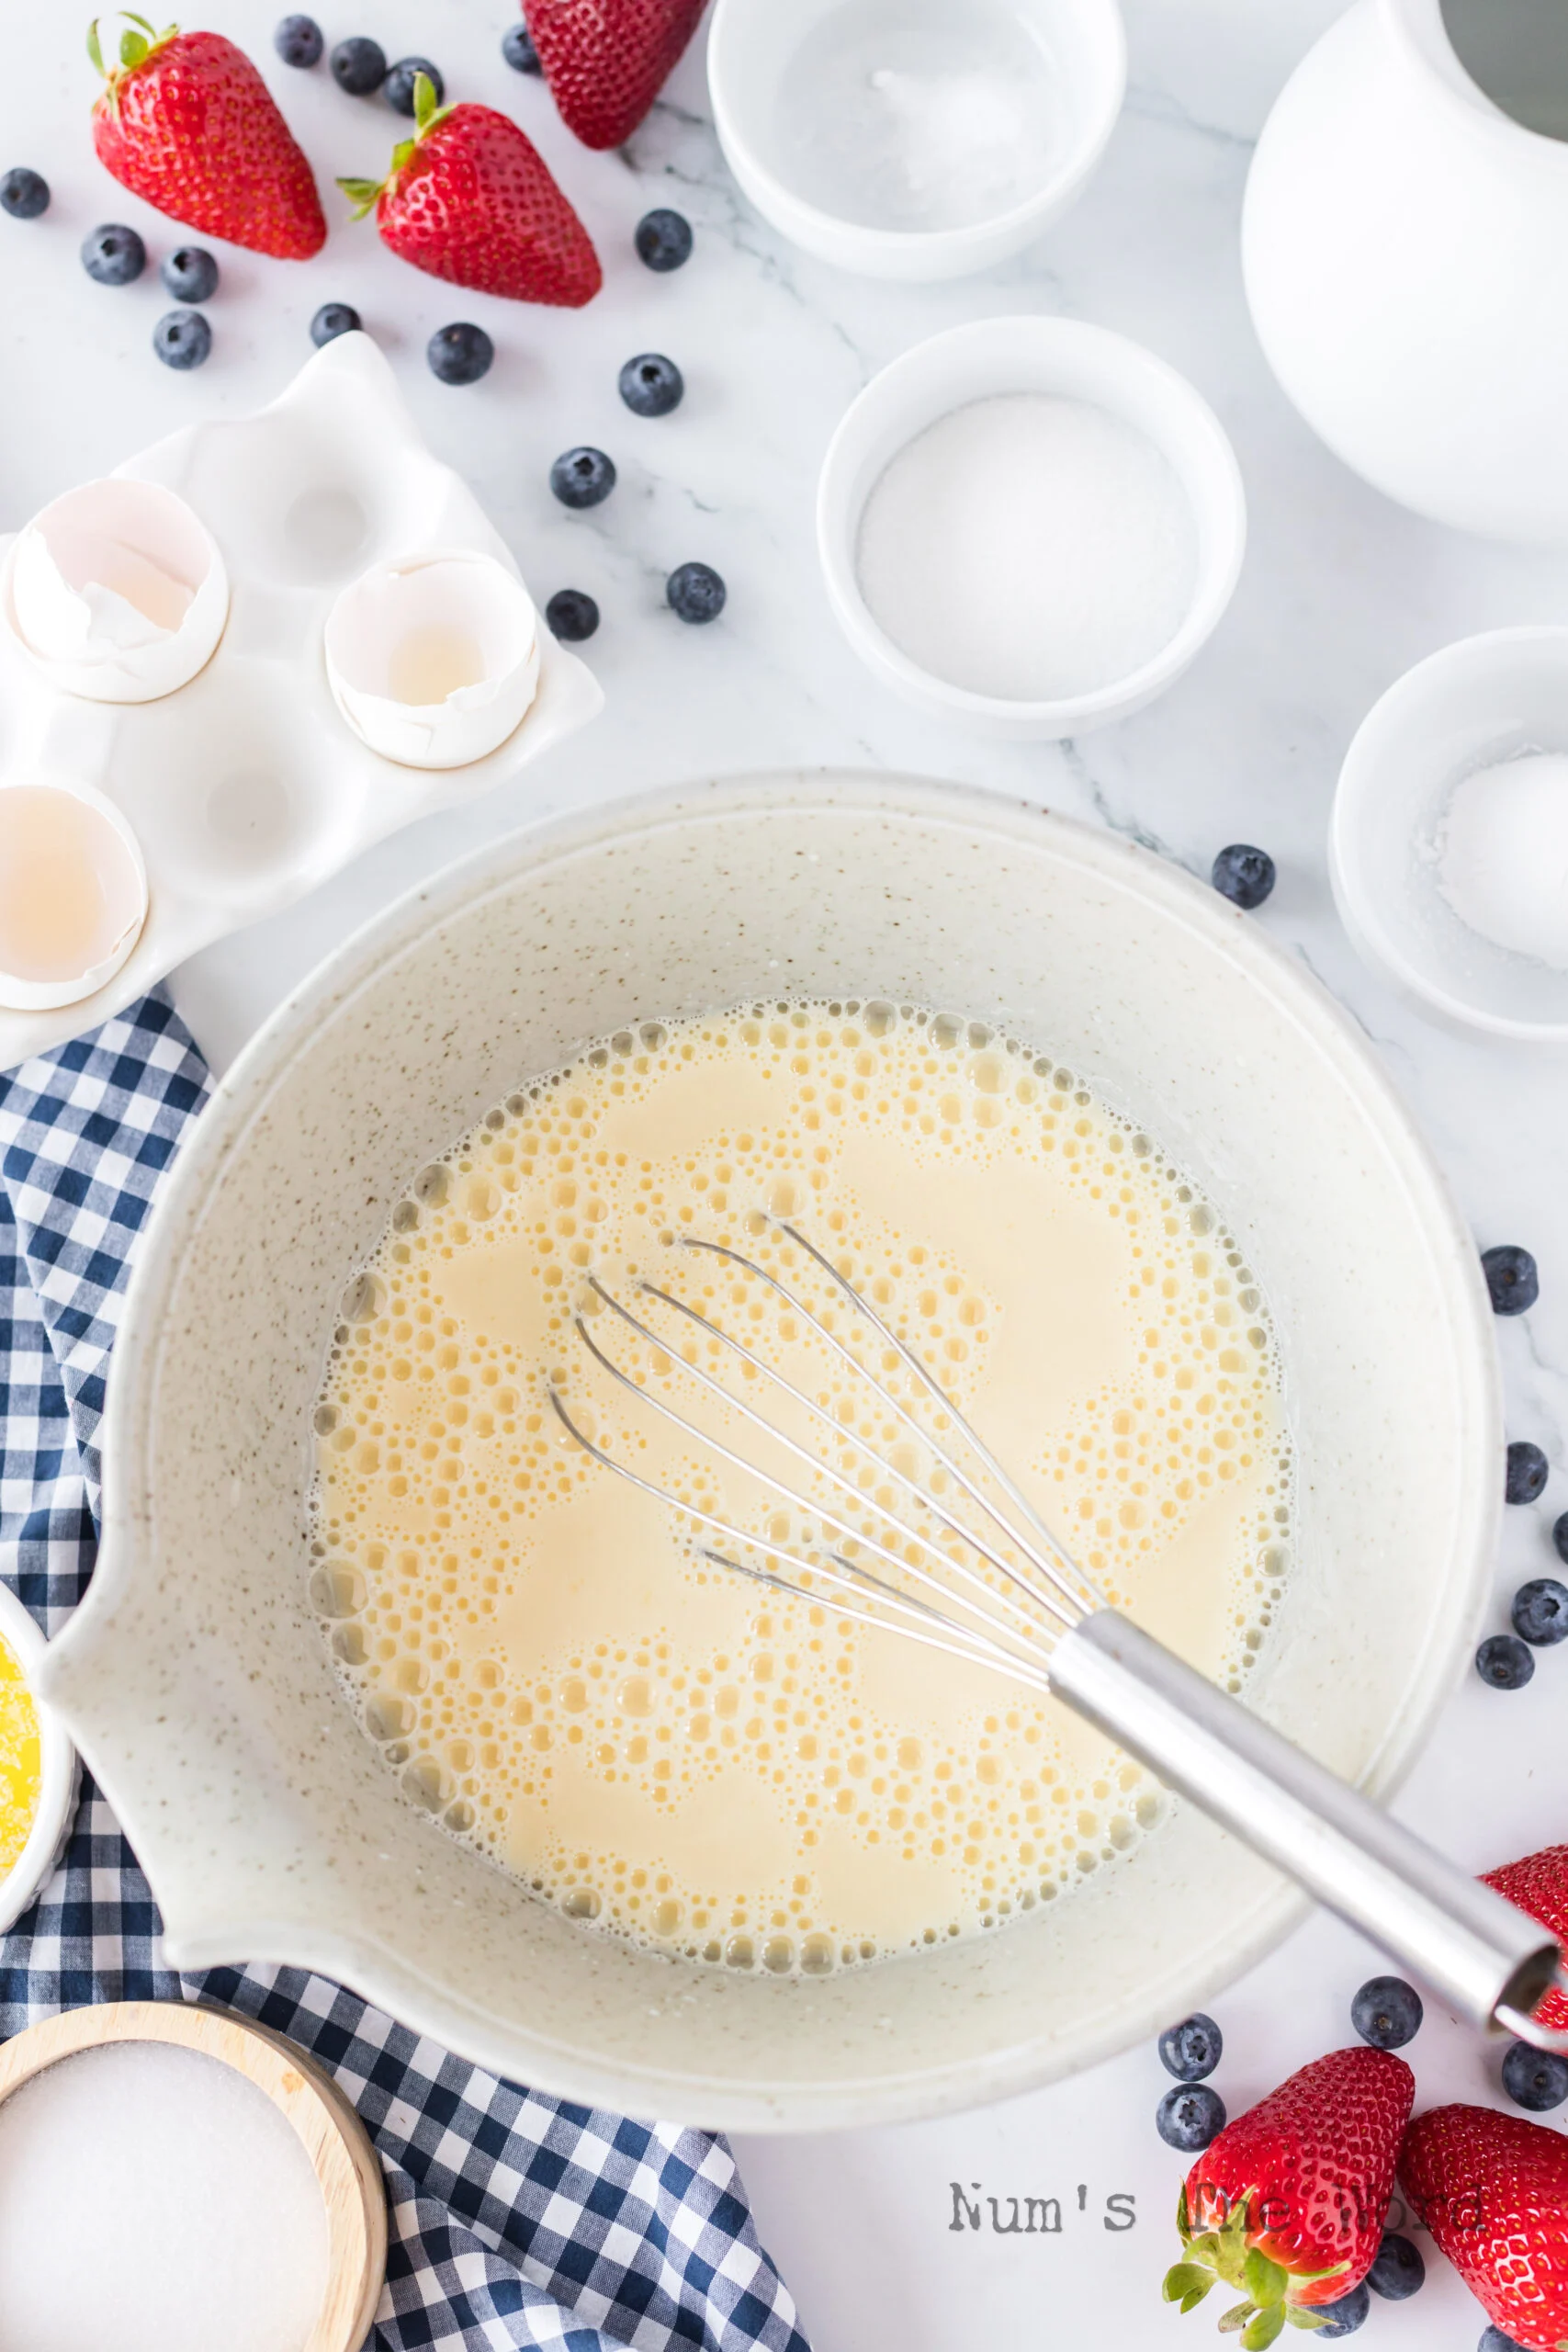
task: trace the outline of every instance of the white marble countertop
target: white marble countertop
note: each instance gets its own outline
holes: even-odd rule
[[[1242,303],[1235,232],[1251,139],[1291,66],[1337,11],[1335,0],[1127,0],[1133,77],[1124,118],[1084,199],[1036,250],[992,276],[945,288],[890,288],[842,277],[788,250],[737,195],[708,123],[700,40],[626,155],[590,156],[563,133],[540,84],[510,74],[498,55],[507,0],[369,0],[352,23],[322,10],[329,39],[367,30],[390,54],[433,53],[455,94],[506,105],[537,139],[601,246],[607,290],[581,315],[464,296],[393,262],[334,202],[328,250],[307,268],[222,251],[212,361],[190,378],[160,368],[148,338],[167,301],[152,275],[118,292],[91,285],[75,257],[82,233],[104,218],[137,221],[159,255],[178,233],[112,185],[92,159],[85,119],[95,87],[75,14],[54,4],[25,12],[9,32],[0,164],[32,163],[55,188],[42,222],[0,221],[0,528],[183,421],[270,399],[310,352],[306,322],[323,300],[350,300],[393,357],[433,447],[464,470],[512,543],[539,599],[570,583],[599,598],[604,624],[587,651],[609,700],[592,729],[494,796],[389,841],[292,910],[211,949],[174,977],[176,1001],[211,1059],[224,1064],[295,979],[358,922],[454,855],[534,814],[668,779],[799,761],[905,767],[964,778],[1107,824],[1201,872],[1225,841],[1257,841],[1280,861],[1280,887],[1259,919],[1351,1008],[1414,1106],[1482,1243],[1523,1241],[1541,1261],[1542,1301],[1531,1317],[1500,1329],[1513,1434],[1538,1439],[1560,1467],[1541,1507],[1510,1513],[1497,1591],[1551,1566],[1548,1524],[1568,1503],[1568,1221],[1562,1174],[1568,1112],[1551,1060],[1430,1029],[1359,966],[1335,917],[1325,872],[1325,822],[1340,755],[1370,702],[1415,659],[1477,628],[1568,616],[1568,560],[1489,548],[1411,518],[1355,481],[1306,433],[1264,369]],[[1233,609],[1190,673],[1149,711],[1077,745],[1000,747],[942,732],[874,685],[841,642],[822,597],[812,544],[812,492],[822,449],[847,400],[886,359],[941,326],[1005,310],[1062,311],[1141,337],[1197,381],[1235,436],[1251,505],[1251,548]],[[794,2286],[817,2352],[1112,2346],[1124,2352],[1211,2339],[1209,2312],[1183,2323],[1156,2300],[1181,2163],[1155,2138],[1151,2110],[1166,2081],[1147,2049],[1055,2090],[920,2127],[740,2147],[762,2231]],[[1568,1834],[1568,1721],[1560,1673],[1544,1668],[1523,1695],[1460,1690],[1400,1809],[1478,1868]],[[1230,2046],[1218,2082],[1235,2111],[1301,2062],[1348,2039],[1348,2001],[1373,1958],[1351,1935],[1319,1920],[1216,2005]],[[384,169],[395,119],[276,63],[268,38],[280,0],[216,0],[200,16],[244,42],[281,93],[321,178]],[[1471,2352],[1483,2321],[1467,2292],[1439,2267],[1418,2300],[1374,2308],[1366,2346]],[[1431,2018],[1413,2051],[1423,2098],[1493,2097],[1491,2060],[1447,2020]],[[1062,2199],[1060,2236],[953,2233],[953,2184]],[[608,447],[622,473],[613,499],[588,515],[567,514],[547,491],[549,459],[579,440]],[[667,350],[686,371],[687,400],[670,420],[632,419],[615,396],[619,363],[644,348]],[[427,334],[457,316],[490,327],[499,358],[479,388],[444,389],[423,363]],[[728,611],[711,629],[683,628],[662,605],[664,574],[689,557],[716,563],[730,585]],[[654,202],[674,202],[696,226],[694,258],[675,276],[649,275],[631,254],[631,227]],[[1102,2200],[1135,2195],[1136,2229],[1108,2234]]]

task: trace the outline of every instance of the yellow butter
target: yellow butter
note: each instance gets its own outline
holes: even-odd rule
[[[0,1640],[0,1878],[11,1871],[22,1853],[37,1813],[41,1783],[41,1745],[38,1713],[21,1665],[9,1645]]]

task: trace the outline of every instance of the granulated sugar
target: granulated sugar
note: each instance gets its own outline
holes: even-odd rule
[[[888,637],[923,670],[961,688],[997,698],[1031,702],[1075,697],[1123,680],[1162,651],[1190,607],[1196,573],[1196,533],[1190,503],[1168,459],[1145,435],[1100,407],[1048,394],[1026,392],[992,397],[957,409],[917,436],[892,461],[870,492],[860,525],[856,573],[869,610]]]
[[[325,2296],[328,2272],[327,2215],[316,2177],[298,2136],[261,2090],[231,2068],[197,2052],[158,2042],[120,2042],[85,2052],[49,2069],[0,2105],[0,2352],[299,2352],[307,2341]]]
[[[1439,890],[1467,926],[1495,944],[1561,971],[1568,970],[1568,755],[1536,751],[1483,768],[1462,780],[1452,796],[1438,831]]]

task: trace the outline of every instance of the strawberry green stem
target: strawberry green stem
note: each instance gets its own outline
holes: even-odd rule
[[[413,137],[398,141],[393,151],[386,179],[378,183],[356,177],[339,177],[336,184],[350,198],[355,209],[350,218],[358,221],[373,209],[383,193],[389,191],[417,150],[419,143],[447,119],[454,107],[439,104],[430,77],[422,72],[415,74],[413,94],[415,127]]]
[[[1344,2272],[1346,2263],[1317,2273],[1293,2274],[1248,2243],[1253,2188],[1231,2199],[1217,2227],[1195,2233],[1185,2188],[1178,2203],[1178,2227],[1182,2245],[1182,2259],[1167,2273],[1163,2288],[1164,2301],[1177,2303],[1184,2313],[1196,2308],[1219,2281],[1242,2291],[1244,2299],[1221,2315],[1220,2332],[1239,2335],[1243,2352],[1268,2352],[1287,2325],[1312,2332],[1327,2324],[1325,2315],[1292,2301],[1294,2290]]]
[[[169,25],[160,33],[147,18],[129,10],[117,11],[130,28],[120,33],[118,64],[106,64],[99,27],[103,19],[92,19],[85,38],[88,57],[107,83],[112,110],[118,114],[120,88],[127,78],[178,34],[178,25]]]

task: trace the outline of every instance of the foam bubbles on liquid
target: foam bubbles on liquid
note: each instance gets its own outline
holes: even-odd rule
[[[668,1241],[683,1233],[730,1244],[800,1287],[800,1256],[759,1211],[798,1220],[983,1430],[1100,1589],[1237,1690],[1263,1644],[1288,1574],[1292,1478],[1274,1340],[1259,1287],[1212,1209],[1151,1139],[1110,1113],[1067,1069],[962,1017],[874,1003],[756,1005],[708,1020],[624,1029],[493,1108],[445,1159],[414,1174],[371,1263],[348,1283],[318,1405],[309,1592],[348,1695],[406,1798],[584,1923],[737,1971],[807,1975],[984,1928],[1064,1894],[1134,1848],[1162,1817],[1162,1792],[1139,1766],[1026,1687],[917,1652],[821,1600],[777,1596],[703,1558],[701,1528],[640,1498],[562,1437],[545,1394],[553,1380],[595,1442],[682,1497],[756,1532],[757,1552],[840,1544],[823,1521],[735,1477],[592,1370],[571,1328],[592,1271],[624,1296],[635,1269],[668,1285],[816,1393],[845,1433],[836,1459],[868,1498],[850,1504],[819,1478],[807,1499],[886,1541],[860,1436],[925,1478],[932,1468],[859,1382],[759,1286]],[[638,1375],[693,1411],[681,1357],[721,1370],[725,1351],[688,1329]],[[989,1203],[1040,1200],[1041,1222],[999,1253],[974,1188]],[[846,1333],[855,1319],[818,1281],[807,1302]],[[1069,1329],[1061,1283],[1099,1268]]]

